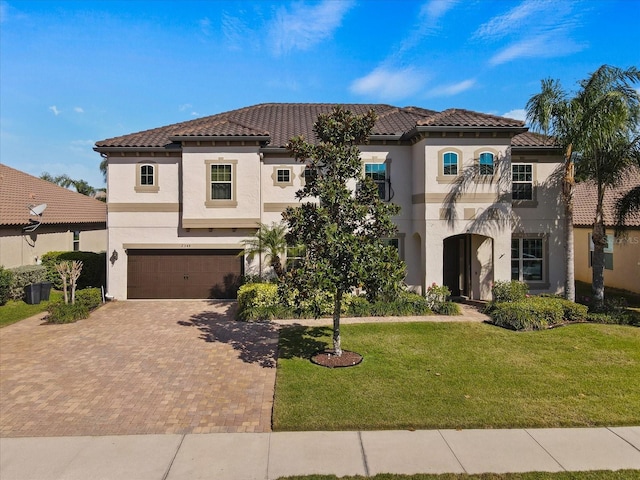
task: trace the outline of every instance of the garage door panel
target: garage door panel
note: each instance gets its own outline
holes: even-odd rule
[[[242,273],[243,260],[238,255],[239,250],[129,250],[128,255],[128,281],[127,294],[128,298],[235,298]]]

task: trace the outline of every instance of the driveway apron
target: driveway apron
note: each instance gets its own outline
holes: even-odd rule
[[[242,432],[269,432],[274,390],[278,333],[275,324],[234,322],[235,302],[194,301],[125,301],[109,303],[96,311],[89,318],[72,324],[50,325],[44,323],[41,316],[28,319],[0,330],[0,436],[4,437]]]

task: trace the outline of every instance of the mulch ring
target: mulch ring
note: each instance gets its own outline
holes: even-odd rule
[[[362,362],[363,358],[360,354],[351,351],[343,350],[341,356],[336,356],[333,350],[325,350],[314,355],[311,359],[312,363],[329,368],[351,367],[357,365]]]

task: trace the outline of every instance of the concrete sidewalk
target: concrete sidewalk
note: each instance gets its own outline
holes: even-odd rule
[[[461,473],[638,469],[640,475],[640,427],[613,428],[474,430],[309,432],[296,432],[164,435],[138,435],[87,437],[0,438],[0,479],[5,480],[109,479],[126,480],[173,480],[214,479],[218,480],[275,479],[284,476],[315,474],[355,475],[372,476],[379,473]]]

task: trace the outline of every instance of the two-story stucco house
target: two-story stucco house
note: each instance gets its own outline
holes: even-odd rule
[[[318,114],[330,112],[334,104],[262,104],[97,142],[95,150],[108,159],[108,221],[109,239],[108,292],[116,298],[224,298],[235,295],[233,285],[240,274],[254,272],[257,267],[238,255],[243,241],[254,233],[259,223],[280,222],[282,210],[298,203],[294,195],[304,182],[305,166],[292,160],[285,147],[291,137],[301,134],[310,140],[315,139],[312,128]],[[380,104],[352,104],[343,107],[360,115],[373,108],[379,117],[368,144],[361,147],[364,173],[378,182],[381,197],[402,207],[395,220],[399,233],[394,241],[407,265],[406,284],[422,292],[433,283],[448,285],[453,294],[476,299],[490,299],[492,281],[518,279],[528,282],[532,292],[561,292],[564,279],[563,217],[559,185],[552,174],[561,163],[561,154],[540,136],[528,132],[521,121],[459,109],[438,112],[414,107],[401,108]]]

